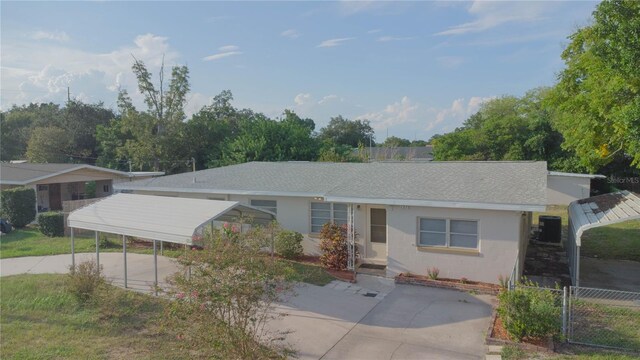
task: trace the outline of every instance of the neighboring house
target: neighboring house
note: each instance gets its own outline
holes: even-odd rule
[[[574,201],[590,197],[592,179],[602,179],[607,178],[603,175],[597,175],[549,171],[547,178],[547,205],[568,205]]]
[[[104,197],[113,193],[113,184],[121,182],[128,182],[134,179],[143,179],[165,174],[161,172],[130,173],[83,164],[30,163],[0,163],[0,189],[6,189],[14,187],[25,186],[33,188],[36,192],[36,208],[38,212],[63,209],[63,202],[73,200],[82,200],[87,198],[86,187],[88,182],[95,182],[95,198]]]
[[[372,161],[433,161],[433,149],[431,145],[426,146],[416,147],[394,147],[378,146],[369,148],[369,147],[354,149],[352,153],[353,156],[371,160]]]
[[[319,231],[327,221],[346,225],[349,208],[353,211],[361,262],[385,264],[389,276],[404,272],[426,274],[427,268],[438,267],[442,277],[459,278],[496,283],[500,275],[508,277],[514,272],[519,276],[525,255],[533,212],[546,210],[547,162],[385,162],[363,163],[285,162],[275,163],[254,162],[133,182],[115,184],[116,191],[155,195],[236,201],[274,212],[281,226],[304,234],[303,248],[307,254],[319,254]]]

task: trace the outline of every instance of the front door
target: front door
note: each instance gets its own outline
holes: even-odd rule
[[[59,183],[55,183],[57,184],[49,184],[49,200],[50,210],[62,210],[61,192],[61,188]]]
[[[387,255],[387,226],[386,209],[382,208],[369,208],[369,234],[367,242],[366,258],[370,260],[386,261]]]

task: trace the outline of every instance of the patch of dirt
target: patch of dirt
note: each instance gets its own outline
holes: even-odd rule
[[[523,274],[524,276],[535,281],[539,282],[541,286],[552,285],[557,281],[561,286],[571,286],[571,281],[567,256],[565,250],[559,246],[533,241],[528,245]]]

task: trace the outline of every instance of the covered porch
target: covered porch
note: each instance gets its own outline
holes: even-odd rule
[[[124,288],[128,288],[127,237],[133,237],[153,242],[154,277],[152,283],[157,292],[158,282],[158,242],[166,242],[188,246],[196,245],[208,226],[211,229],[224,223],[233,223],[259,225],[267,225],[275,220],[275,214],[236,202],[166,197],[149,195],[126,194],[122,193],[111,196],[74,211],[68,216],[67,223],[70,229],[72,266],[75,266],[76,260],[74,237],[74,229],[94,231],[96,244],[96,263],[100,266],[99,233],[115,234],[122,237],[123,279]],[[146,281],[150,279],[135,279]]]

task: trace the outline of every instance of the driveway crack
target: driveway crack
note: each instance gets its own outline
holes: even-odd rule
[[[353,329],[377,307],[382,301],[380,301],[375,305],[360,319],[349,329],[349,331],[344,334],[339,340],[335,342],[333,346],[326,351],[319,359],[323,359],[328,353],[348,335],[350,334]]]

